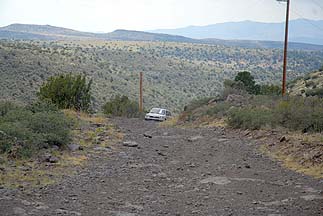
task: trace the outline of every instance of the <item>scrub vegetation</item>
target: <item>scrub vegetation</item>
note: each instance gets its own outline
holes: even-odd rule
[[[323,132],[323,116],[322,112],[323,102],[319,96],[312,97],[292,96],[280,97],[280,87],[272,85],[271,86],[256,84],[254,79],[249,72],[245,71],[237,74],[234,80],[226,80],[224,83],[225,88],[222,95],[215,98],[203,98],[193,101],[185,107],[181,119],[184,121],[193,121],[205,115],[212,117],[222,118],[226,118],[228,125],[234,128],[251,129],[275,128],[282,127],[293,131],[310,132]]]
[[[59,111],[55,106],[47,103],[37,102],[31,105],[25,106],[18,105],[10,102],[0,102],[0,153],[6,154],[11,158],[28,158],[32,156],[41,149],[45,148],[49,148],[53,146],[63,147],[67,145],[71,139],[70,134],[70,130],[72,126],[72,122],[64,116],[63,112]]]
[[[250,71],[258,84],[275,84],[281,79],[282,49],[264,49],[232,47],[192,43],[127,41],[24,41],[0,40],[0,47],[1,95],[1,99],[14,100],[25,103],[29,103],[36,98],[40,87],[51,77],[63,74],[76,74],[85,75],[88,80],[92,80],[91,91],[93,106],[98,111],[111,98],[117,95],[125,95],[131,100],[137,101],[139,93],[139,72],[144,72],[144,106],[148,109],[152,107],[166,107],[175,112],[181,111],[184,105],[197,98],[213,96],[220,93],[223,89],[223,83],[225,79],[234,79],[238,72],[245,71]],[[310,51],[290,50],[289,57],[288,77],[292,79],[302,75],[322,66],[323,51]]]

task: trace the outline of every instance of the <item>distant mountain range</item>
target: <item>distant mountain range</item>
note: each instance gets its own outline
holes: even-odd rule
[[[246,32],[251,35],[259,35],[261,30],[260,26],[250,31],[253,22],[240,22],[243,23],[249,23],[249,27],[241,25],[239,30],[234,27],[227,29],[225,34],[225,28],[220,23],[222,30],[222,36],[227,33],[227,37],[231,33],[234,35],[241,31],[241,35],[246,35],[240,38],[242,40],[232,40],[214,39],[222,37],[213,37],[217,25],[215,25],[204,27],[190,27],[177,30],[176,29],[170,30],[157,30],[155,32],[170,31],[168,34],[137,31],[121,30],[117,30],[110,33],[99,33],[83,32],[65,28],[46,25],[14,24],[0,28],[0,39],[10,39],[33,40],[109,40],[132,41],[156,41],[189,43],[210,44],[217,45],[234,46],[246,48],[283,48],[283,43],[279,41],[273,41],[269,39],[276,39],[268,36],[268,40],[252,40],[255,38],[248,38]],[[290,49],[311,50],[323,50],[323,34],[321,38],[313,37],[310,43],[316,40],[318,44],[322,44],[322,45],[299,43],[290,43],[289,47]],[[191,32],[193,37],[205,35],[209,37],[202,39],[196,39],[176,34],[176,31],[179,31],[178,34],[186,32]],[[263,31],[269,31],[266,33],[270,34],[269,30],[263,27]],[[205,29],[199,33],[197,29]],[[308,38],[301,34],[302,38]],[[228,23],[229,26],[234,24],[233,23]],[[255,25],[260,25],[260,23],[256,23]],[[280,34],[282,38],[283,31]],[[209,29],[209,33],[207,33],[207,29]],[[271,34],[279,34],[274,32]],[[263,33],[264,37],[267,34]],[[308,31],[305,28],[304,31]]]
[[[154,33],[161,33],[177,35],[198,39],[215,38],[227,40],[246,40],[279,41],[284,41],[284,31],[285,23],[265,23],[249,21],[243,21],[241,22],[230,22],[211,25],[203,26],[191,26],[183,28],[171,29],[161,29],[148,31]],[[318,21],[305,19],[290,20],[289,38],[291,42],[318,44],[323,45],[323,20]]]
[[[171,35],[163,34],[150,33],[146,32],[123,30],[116,30],[110,33],[97,33],[83,32],[65,28],[46,25],[20,24],[13,24],[8,26],[2,27],[0,29],[0,38],[5,39],[24,39],[57,40],[80,39],[85,39],[118,40],[143,41],[163,41],[186,42],[198,42],[199,40],[187,38],[182,36]]]

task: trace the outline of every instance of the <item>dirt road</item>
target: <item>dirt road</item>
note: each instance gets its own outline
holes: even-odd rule
[[[118,119],[114,121],[125,135],[125,143],[121,143],[101,154],[93,154],[87,167],[80,169],[76,175],[66,178],[60,183],[30,192],[13,191],[5,189],[0,189],[0,215],[101,215],[122,216],[187,215],[266,215],[270,216],[287,215],[323,215],[323,182],[285,169],[257,151],[258,147],[255,142],[242,138],[236,133],[219,129],[195,129],[161,128],[156,123],[133,119]]]

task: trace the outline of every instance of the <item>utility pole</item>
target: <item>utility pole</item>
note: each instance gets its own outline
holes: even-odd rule
[[[286,92],[286,80],[287,62],[287,58],[288,40],[288,36],[289,18],[290,4],[290,0],[276,0],[279,1],[287,1],[286,15],[285,32],[284,50],[283,70],[282,90],[282,96],[285,96]]]
[[[140,72],[140,87],[139,91],[140,95],[139,98],[139,112],[143,112],[143,72]]]

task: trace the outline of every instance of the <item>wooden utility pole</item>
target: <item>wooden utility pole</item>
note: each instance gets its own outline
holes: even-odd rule
[[[287,62],[287,58],[288,40],[288,34],[289,18],[290,4],[290,0],[287,0],[286,18],[285,29],[285,34],[284,49],[284,53],[283,68],[283,72],[282,89],[282,96],[285,96],[286,92],[286,80]]]
[[[143,72],[140,72],[140,87],[139,91],[140,95],[139,98],[139,112],[143,112]]]

